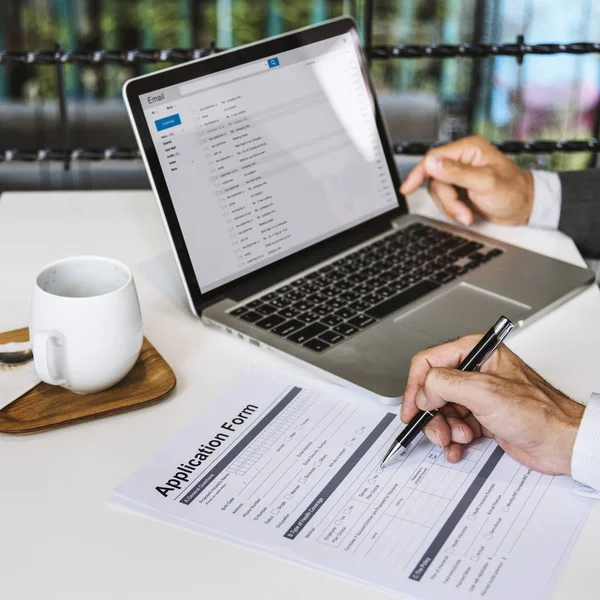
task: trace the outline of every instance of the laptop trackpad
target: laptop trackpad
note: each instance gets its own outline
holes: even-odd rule
[[[425,336],[435,343],[446,341],[472,333],[487,331],[496,321],[499,317],[503,315],[516,322],[526,317],[530,310],[530,306],[465,283],[462,283],[428,302],[397,318],[394,322],[402,328],[417,332]]]

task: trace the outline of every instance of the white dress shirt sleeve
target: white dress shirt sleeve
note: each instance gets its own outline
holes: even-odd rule
[[[528,224],[533,227],[551,229],[557,229],[559,224],[561,209],[561,183],[558,174],[544,171],[539,171],[533,170],[532,173],[534,184],[534,197],[532,209]]]
[[[594,393],[591,397],[586,407],[579,429],[574,448],[571,465],[572,471],[572,476],[576,483],[575,492],[590,497],[600,499],[600,394]]]

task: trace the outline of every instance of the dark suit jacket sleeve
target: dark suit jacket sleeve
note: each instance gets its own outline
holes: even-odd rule
[[[583,256],[587,258],[600,258],[600,169],[592,169],[588,170],[564,172],[559,173],[561,183],[562,197],[561,210],[559,224],[559,229],[571,237],[575,242]]]

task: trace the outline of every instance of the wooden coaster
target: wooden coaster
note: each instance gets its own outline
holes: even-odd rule
[[[32,433],[117,414],[154,404],[164,399],[176,384],[175,374],[166,362],[148,340],[144,338],[140,355],[132,370],[121,382],[109,389],[102,392],[80,395],[57,386],[52,386],[42,382],[0,411],[0,432],[14,434]],[[0,343],[28,341],[29,337],[28,329],[24,328],[0,334]]]

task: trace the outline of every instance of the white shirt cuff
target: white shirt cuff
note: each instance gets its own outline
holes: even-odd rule
[[[534,184],[534,197],[532,209],[528,224],[533,227],[552,229],[557,229],[559,224],[561,207],[561,183],[558,174],[544,171],[539,171],[533,170],[532,173]]]
[[[592,394],[584,412],[574,447],[571,466],[573,478],[577,483],[574,491],[579,494],[600,499],[600,394]]]

